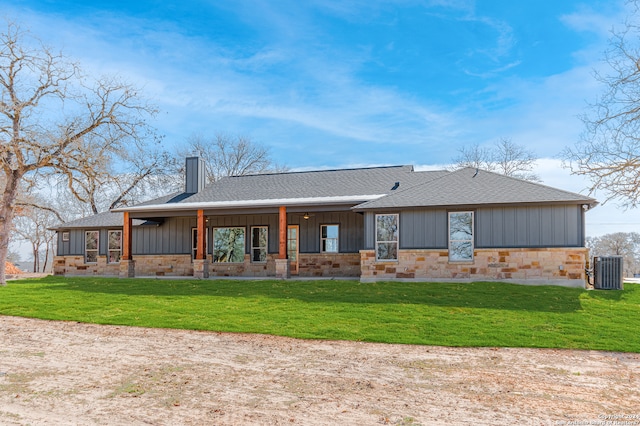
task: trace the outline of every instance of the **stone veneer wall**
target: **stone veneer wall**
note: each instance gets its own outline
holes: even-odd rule
[[[84,260],[84,256],[54,256],[54,275],[94,275],[117,276],[119,275],[120,267],[119,263],[107,264],[107,256],[98,256],[98,261],[95,263],[85,264]]]
[[[511,280],[515,281],[570,285],[575,286],[584,285],[586,281],[585,267],[588,256],[588,248],[518,248],[516,249],[474,249],[474,262],[449,262],[448,250],[400,250],[398,262],[375,262],[375,250],[361,250],[361,281],[404,279],[488,280]]]
[[[191,255],[187,254],[178,254],[174,255],[135,255],[132,257],[135,262],[135,276],[192,276],[194,271]]]
[[[360,277],[360,253],[338,253],[332,254],[322,253],[320,254],[299,254],[299,259],[298,272],[299,276],[310,277]]]
[[[212,277],[218,276],[219,277],[229,276],[260,277],[275,276],[275,259],[277,258],[277,254],[267,254],[267,263],[261,263],[251,262],[251,258],[249,254],[245,254],[243,263],[219,263],[209,262],[209,275]]]
[[[340,253],[338,254],[299,254],[299,275],[305,277],[360,277],[360,253]],[[190,255],[136,255],[132,258],[135,262],[135,276],[193,276],[194,270]],[[244,263],[213,263],[211,255],[207,256],[209,261],[208,268],[210,277],[240,276],[249,277],[276,277],[275,260],[278,254],[268,254],[266,263],[255,263],[250,261],[250,255],[245,254]],[[54,261],[54,274],[59,275],[118,275],[120,270],[120,264],[106,264],[106,256],[99,256],[97,264],[84,264],[84,256],[57,256]]]

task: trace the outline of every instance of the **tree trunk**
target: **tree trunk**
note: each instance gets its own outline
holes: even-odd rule
[[[16,170],[12,170],[11,173],[6,173],[6,184],[0,205],[0,286],[6,286],[6,264],[13,221],[15,202],[18,190],[18,186],[23,174]]]
[[[50,251],[50,242],[46,242],[45,249],[44,264],[42,270],[43,273],[46,273],[48,264],[48,259]]]
[[[34,243],[32,243],[32,253],[34,261],[33,262],[33,273],[35,273],[39,272],[39,259],[38,246]]]

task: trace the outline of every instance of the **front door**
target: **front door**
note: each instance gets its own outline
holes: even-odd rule
[[[293,276],[298,274],[298,255],[299,229],[299,225],[289,225],[287,228],[287,255],[290,262],[290,272]]]

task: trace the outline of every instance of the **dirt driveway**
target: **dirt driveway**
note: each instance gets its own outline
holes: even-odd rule
[[[640,425],[640,355],[584,351],[483,348],[474,349],[327,341],[308,341],[269,336],[89,325],[69,322],[55,322],[0,316],[0,425],[216,425],[265,424],[269,425],[384,424],[464,425],[615,424]]]

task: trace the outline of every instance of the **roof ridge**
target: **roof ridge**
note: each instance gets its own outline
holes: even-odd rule
[[[377,166],[365,167],[343,168],[325,169],[307,170],[293,171],[281,172],[259,173],[240,175],[235,175],[225,176],[220,179],[229,178],[237,178],[248,177],[265,176],[288,175],[294,174],[313,173],[340,172],[348,171],[367,170],[401,168],[411,168],[412,173],[414,170],[414,165],[394,165],[390,166]]]

